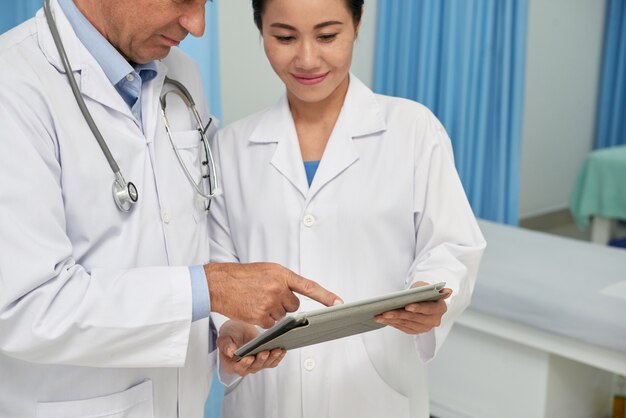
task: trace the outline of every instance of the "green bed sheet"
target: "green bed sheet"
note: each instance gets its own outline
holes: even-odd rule
[[[622,220],[626,220],[626,145],[592,151],[585,160],[579,174],[571,197],[570,208],[577,225],[583,229],[588,228],[590,216],[599,216]]]

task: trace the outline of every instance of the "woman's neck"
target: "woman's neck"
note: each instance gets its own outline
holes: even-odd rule
[[[304,161],[315,161],[321,159],[340,113],[347,93],[350,78],[346,78],[331,95],[321,101],[313,103],[300,100],[296,97],[288,93],[289,104],[298,137],[302,157]]]
[[[299,99],[288,91],[287,94],[291,113],[295,123],[314,124],[330,120],[336,121],[343,105],[348,88],[350,78],[346,76],[345,80],[341,82],[339,86],[326,98],[318,102],[306,102]]]

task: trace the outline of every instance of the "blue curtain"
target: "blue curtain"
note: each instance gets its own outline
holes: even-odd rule
[[[454,146],[456,165],[472,207],[479,217],[509,224],[518,224],[519,164],[522,120],[528,0],[379,0],[378,32],[375,56],[374,89],[383,94],[405,97],[425,104],[438,116],[448,131]]]
[[[607,6],[604,52],[601,80],[601,86],[598,109],[596,135],[596,148],[603,148],[626,144],[626,2],[622,0],[609,0]]]
[[[224,392],[224,387],[219,381],[217,376],[217,372],[215,372],[212,383],[210,393],[205,405],[205,418],[217,418],[221,417],[221,408],[222,400]]]
[[[0,4],[0,34],[5,32],[17,25],[34,16],[37,10],[42,7],[43,0],[3,0]]]

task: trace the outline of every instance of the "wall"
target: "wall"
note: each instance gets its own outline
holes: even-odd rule
[[[222,126],[253,113],[273,104],[284,91],[282,83],[274,73],[265,57],[261,38],[257,29],[253,22],[251,2],[247,0],[226,0],[219,2],[220,67],[222,82]],[[365,7],[362,29],[356,45],[352,71],[367,84],[371,86],[376,25],[377,1],[367,0]]]
[[[595,127],[597,95],[599,82],[606,0],[530,0],[525,100],[522,144],[520,214],[521,218],[538,215],[568,207],[569,198],[577,172],[584,158],[592,148]]]

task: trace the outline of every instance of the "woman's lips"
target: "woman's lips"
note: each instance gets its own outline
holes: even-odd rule
[[[320,83],[326,78],[329,72],[321,74],[292,74],[295,80],[300,83],[306,85],[312,85]]]

